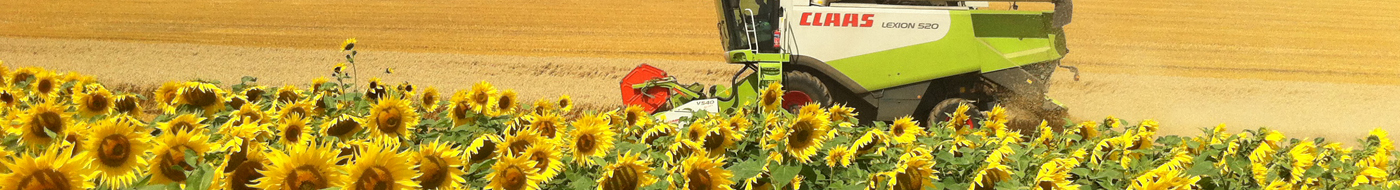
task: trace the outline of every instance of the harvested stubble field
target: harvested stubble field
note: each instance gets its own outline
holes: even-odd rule
[[[261,77],[264,85],[301,84],[328,73],[340,56],[333,50],[345,37],[358,37],[363,51],[361,71],[365,76],[435,86],[450,91],[484,79],[520,91],[525,100],[569,94],[582,104],[615,105],[618,101],[615,81],[640,62],[657,65],[684,80],[710,84],[724,82],[735,67],[721,63],[711,0],[518,1],[496,0],[439,1],[401,1],[319,0],[297,1],[56,0],[52,1],[0,1],[0,57],[9,67],[34,66],[92,74],[109,83],[149,85],[159,81],[201,78],[233,82],[244,75]],[[1194,134],[1196,128],[1224,123],[1244,127],[1269,126],[1293,135],[1353,139],[1375,126],[1400,131],[1400,67],[1394,67],[1400,58],[1400,21],[1400,2],[1381,0],[1338,1],[1202,0],[1152,1],[1078,0],[1074,23],[1067,29],[1072,54],[1063,62],[1084,70],[1084,81],[1074,82],[1062,74],[1050,94],[1071,107],[1076,118],[1096,119],[1111,115],[1132,120],[1154,118],[1162,122],[1168,134]],[[396,68],[397,74],[381,74],[384,68]]]

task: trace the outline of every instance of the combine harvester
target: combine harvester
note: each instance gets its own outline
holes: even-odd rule
[[[671,122],[701,110],[712,112],[734,108],[743,102],[756,100],[761,90],[771,83],[781,83],[786,91],[782,106],[790,110],[807,103],[817,103],[828,106],[838,102],[856,108],[862,121],[890,121],[906,115],[924,121],[943,121],[963,102],[983,109],[999,104],[1010,109],[1013,127],[1038,124],[1042,119],[1057,123],[1063,122],[1067,109],[1045,95],[1051,75],[1067,52],[1062,28],[1070,22],[1070,0],[1032,0],[1019,2],[1053,3],[1056,11],[977,10],[988,5],[988,1],[919,1],[877,0],[865,3],[847,2],[828,3],[803,0],[717,0],[719,27],[728,63],[744,66],[734,76],[731,84],[705,87],[699,84],[683,85],[660,69],[644,64],[637,67],[620,82],[624,104],[641,106]]]

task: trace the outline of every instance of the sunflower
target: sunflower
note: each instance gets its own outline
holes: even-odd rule
[[[104,88],[99,84],[86,85],[90,90],[80,93],[75,96],[76,103],[78,106],[79,115],[86,117],[93,117],[93,116],[106,114],[113,109],[114,100],[111,92]]]
[[[324,189],[330,187],[345,187],[344,181],[345,175],[335,163],[343,158],[338,156],[341,151],[328,144],[306,143],[288,145],[285,151],[274,151],[266,156],[270,163],[265,170],[258,170],[264,177],[257,180],[253,187],[260,189]]]
[[[399,145],[396,139],[375,138],[369,142],[372,146],[366,146],[355,153],[357,158],[351,166],[347,168],[349,175],[342,183],[348,185],[346,189],[407,189],[420,187],[414,179],[420,176],[413,168],[412,153],[399,151]]]
[[[243,122],[258,124],[265,124],[270,123],[272,119],[268,117],[268,113],[263,111],[259,110],[255,104],[246,104],[241,106],[239,110],[233,112],[230,116],[235,118],[239,118],[238,122],[233,125],[242,125]]]
[[[174,182],[183,183],[187,178],[185,172],[195,169],[191,164],[196,164],[186,162],[186,156],[192,156],[199,160],[203,155],[211,150],[208,140],[208,136],[202,133],[168,133],[160,136],[156,141],[156,146],[153,152],[157,155],[150,160],[150,164],[147,171],[151,177],[149,183],[152,184],[166,184]],[[187,152],[192,152],[197,155],[186,155]]]
[[[377,102],[388,95],[388,91],[381,82],[379,78],[375,77],[370,79],[369,84],[365,87],[367,87],[365,94],[366,99],[368,99],[372,102]]]
[[[537,132],[541,135],[548,138],[556,138],[557,134],[562,133],[563,125],[563,119],[558,114],[550,113],[543,114],[536,114],[529,117],[530,122],[529,128],[532,130]]]
[[[725,158],[723,156],[717,157],[697,156],[691,156],[683,161],[681,170],[678,174],[684,177],[684,186],[680,189],[704,189],[708,190],[725,189],[733,189],[729,186],[734,182],[729,180],[733,174],[729,171],[723,168]]]
[[[1069,176],[1069,171],[1078,165],[1073,159],[1055,159],[1040,166],[1039,171],[1035,177],[1036,182],[1035,189],[1050,190],[1079,189],[1079,185],[1075,185],[1072,181],[1068,180]]]
[[[558,113],[557,109],[554,104],[551,100],[543,99],[537,99],[531,107],[531,112],[538,115],[541,114]]]
[[[264,97],[267,93],[265,87],[261,86],[253,86],[249,87],[239,94],[245,97],[248,102],[254,103],[262,101]]]
[[[507,89],[502,92],[496,97],[496,102],[494,110],[497,112],[490,115],[507,115],[514,114],[518,106],[517,93],[512,89]]]
[[[465,155],[468,157],[468,161],[473,164],[482,162],[496,157],[496,152],[498,145],[504,141],[501,137],[493,134],[484,134],[474,139],[470,145],[466,149]]]
[[[174,134],[177,133],[183,133],[198,132],[203,133],[200,131],[206,130],[207,125],[202,123],[206,118],[196,116],[192,114],[183,114],[165,123],[159,125],[160,129],[166,133]]]
[[[365,122],[363,118],[356,117],[349,115],[342,115],[324,123],[320,130],[320,134],[334,136],[346,140],[351,139],[351,137],[364,129],[363,124]]]
[[[574,105],[574,104],[570,96],[566,95],[562,95],[559,99],[557,105],[559,109],[563,112],[568,112],[573,109]]]
[[[826,160],[829,167],[844,167],[849,166],[854,156],[854,151],[850,148],[844,145],[838,145],[828,150],[828,154]]]
[[[277,104],[289,104],[294,103],[299,101],[302,96],[301,92],[296,86],[290,85],[285,85],[277,90],[276,94],[274,96]]]
[[[498,100],[497,92],[496,88],[489,83],[483,81],[473,85],[472,90],[465,94],[466,101],[471,109],[478,114],[485,114],[491,111]]]
[[[649,123],[650,119],[649,114],[641,107],[637,105],[629,105],[624,111],[624,118],[626,122],[625,124],[628,128],[637,127],[643,126]]]
[[[1295,181],[1300,181],[1303,176],[1303,173],[1313,166],[1318,164],[1315,162],[1317,159],[1317,150],[1316,144],[1312,141],[1302,141],[1291,149],[1290,149],[1288,153],[1293,159],[1290,170],[1291,171],[1290,180]]]
[[[629,151],[619,156],[616,163],[605,166],[602,175],[596,182],[598,190],[609,190],[640,189],[658,181],[655,176],[648,174],[652,170],[650,160],[640,158],[640,154],[636,154]]]
[[[642,135],[643,142],[649,144],[661,137],[666,136],[670,136],[678,131],[677,127],[674,125],[663,123],[652,124]]]
[[[72,118],[72,113],[67,112],[69,106],[63,105],[58,105],[56,101],[48,101],[40,104],[35,105],[19,116],[18,120],[23,123],[20,127],[11,129],[11,133],[20,134],[20,139],[23,144],[33,147],[33,146],[49,144],[54,140],[54,136],[49,135],[49,133],[60,134],[69,128],[74,127],[75,124]]]
[[[1380,185],[1386,182],[1388,175],[1385,170],[1377,167],[1367,167],[1360,169],[1357,173],[1356,177],[1351,186],[1353,187],[1365,184],[1368,185]]]
[[[830,120],[834,122],[853,122],[858,113],[855,112],[855,108],[846,106],[842,104],[837,104],[829,108],[831,115]]]
[[[915,120],[914,122],[910,116],[906,116],[898,119],[890,126],[890,130],[888,134],[892,136],[892,140],[897,144],[905,144],[914,142],[917,137],[924,135],[925,131]]]
[[[795,158],[802,163],[811,163],[811,155],[815,155],[818,150],[830,136],[827,135],[830,128],[830,121],[826,120],[829,118],[825,112],[818,109],[801,112],[796,120],[788,125],[785,130],[786,134],[781,136],[786,143],[786,151],[787,155]],[[802,110],[808,110],[808,107],[819,107],[819,104],[806,104]]]
[[[278,119],[288,119],[291,117],[311,117],[315,116],[313,113],[316,108],[311,104],[311,101],[299,101],[293,103],[281,104],[280,108],[276,112]]]
[[[936,188],[932,181],[940,178],[933,174],[939,173],[931,167],[935,166],[935,162],[929,150],[921,147],[905,153],[899,159],[896,168],[892,171],[883,173],[893,189],[913,189]]]
[[[539,145],[553,145],[551,140],[542,138],[537,132],[526,130],[515,130],[514,134],[508,133],[503,137],[502,146],[498,146],[496,151],[509,154],[509,155],[518,156],[531,147]]]
[[[72,149],[64,148],[50,148],[39,155],[26,155],[15,157],[13,162],[5,160],[4,164],[11,172],[0,175],[0,187],[5,190],[34,189],[49,189],[64,190],[91,189],[95,186],[90,178],[97,176],[98,170],[89,170],[85,169],[92,161],[88,159],[74,158]]]
[[[313,138],[310,133],[312,129],[308,125],[305,117],[291,117],[280,120],[280,124],[278,126],[278,135],[283,144],[291,144],[300,143],[313,140]]]
[[[158,105],[164,112],[169,113],[174,113],[175,109],[175,100],[178,96],[178,92],[185,87],[186,83],[180,82],[171,81],[163,84],[153,93]]]
[[[56,97],[63,83],[55,74],[44,72],[36,76],[34,81],[30,84],[30,90],[31,96],[45,99],[52,98]]]
[[[330,81],[325,77],[323,76],[319,76],[321,77],[314,78],[311,83],[310,89],[313,94],[319,94],[323,92],[324,92],[322,88]],[[330,90],[330,87],[325,87],[328,88],[324,90]]]
[[[536,163],[534,166],[543,180],[541,182],[546,183],[562,172],[564,170],[564,166],[561,161],[561,153],[557,146],[551,145],[542,145],[538,146],[533,146],[525,150],[522,155]]]
[[[270,163],[266,157],[266,149],[259,143],[253,142],[247,144],[238,151],[231,153],[223,162],[214,173],[214,182],[210,184],[213,189],[246,190],[253,189],[249,185],[265,176],[258,170],[264,170]]]
[[[88,147],[96,148],[86,154],[93,163],[92,167],[96,169],[104,186],[112,188],[123,188],[137,180],[140,170],[148,165],[144,156],[151,152],[151,147],[149,143],[151,136],[147,133],[136,130],[141,126],[130,119],[113,118],[104,120],[92,130],[92,137],[83,142]]]
[[[344,73],[347,66],[347,64],[343,62],[339,63],[337,63],[333,68],[333,72],[332,76],[336,76],[337,77],[342,76],[342,73]]]
[[[539,185],[544,180],[535,167],[536,163],[532,160],[523,155],[521,156],[502,155],[495,164],[491,168],[492,173],[487,174],[486,178],[490,181],[486,188],[500,190],[536,190],[540,189]]]
[[[343,51],[350,51],[354,48],[357,41],[355,38],[350,38],[346,40],[345,40],[341,46]]]
[[[21,103],[24,98],[24,94],[19,93],[12,91],[9,87],[0,89],[0,106],[3,106],[5,108],[14,108]]]
[[[415,181],[422,186],[423,189],[461,189],[460,184],[466,181],[462,176],[465,175],[465,167],[467,163],[463,160],[463,152],[449,142],[445,142],[434,140],[434,141],[420,145],[416,163],[420,163],[417,168],[421,174]]]
[[[1012,149],[1006,146],[1002,146],[990,154],[985,160],[986,165],[982,167],[974,174],[973,183],[969,188],[970,190],[993,189],[995,188],[995,184],[1007,180],[1011,180],[1010,176],[1012,173],[1009,166],[1003,164]]]
[[[734,146],[737,140],[742,140],[743,138],[742,134],[736,132],[729,127],[724,127],[725,124],[721,124],[721,127],[717,127],[711,128],[705,133],[702,145],[700,146],[708,152],[713,153],[723,154],[727,148]]]
[[[397,137],[401,136],[408,137],[411,135],[410,130],[414,129],[419,122],[419,114],[409,106],[409,102],[398,98],[387,98],[375,104],[370,112],[368,128],[371,133],[380,136],[388,136]]]
[[[771,112],[783,109],[779,107],[781,107],[784,93],[782,84],[777,82],[773,82],[768,85],[766,89],[763,90],[760,96],[760,104],[765,112]]]
[[[573,123],[575,130],[570,133],[568,143],[568,147],[573,153],[574,160],[585,165],[596,165],[590,157],[605,157],[607,151],[613,148],[613,142],[615,134],[612,130],[608,129],[607,123],[602,116],[589,114],[584,116]]]
[[[438,89],[431,86],[424,90],[422,96],[419,98],[421,102],[423,110],[428,112],[435,111],[441,98]]]
[[[43,69],[36,67],[24,67],[15,70],[14,72],[8,75],[9,79],[8,84],[12,85],[17,84],[21,82],[33,79],[38,75],[44,71]]]
[[[453,122],[453,127],[470,123],[474,123],[475,121],[473,110],[467,91],[456,91],[449,101],[448,116]]]
[[[179,89],[174,102],[178,105],[185,105],[200,109],[207,116],[222,111],[225,107],[223,100],[224,92],[219,88],[213,84],[200,82],[187,82],[184,87]]]
[[[865,133],[854,142],[854,146],[851,148],[855,150],[855,155],[862,155],[870,153],[883,154],[885,147],[889,145],[887,136],[884,132],[877,129],[871,129]]]

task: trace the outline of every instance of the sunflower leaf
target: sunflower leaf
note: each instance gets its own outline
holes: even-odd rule
[[[765,159],[759,157],[758,159],[743,161],[726,169],[734,172],[733,173],[731,181],[740,181],[757,176],[762,171],[763,165]]]
[[[772,166],[774,167],[770,170],[772,178],[771,183],[776,187],[782,187],[793,180],[798,173],[802,172],[803,166],[792,162],[781,164]]]
[[[567,176],[570,182],[569,185],[571,189],[587,189],[593,187],[597,185],[595,181],[588,177],[584,174],[574,173],[568,173]]]

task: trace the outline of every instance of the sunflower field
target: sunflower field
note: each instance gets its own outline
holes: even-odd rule
[[[1400,167],[1391,165],[1397,153],[1386,131],[1377,129],[1351,147],[1321,139],[1295,139],[1265,128],[1229,134],[1224,125],[1204,129],[1196,136],[1157,135],[1160,125],[1148,119],[1135,125],[1112,117],[1098,121],[1020,130],[1010,129],[1004,108],[995,107],[978,119],[967,116],[963,105],[950,120],[924,124],[907,117],[891,122],[860,122],[853,107],[806,105],[792,113],[759,103],[780,101],[756,100],[749,106],[682,119],[680,124],[660,122],[638,107],[595,110],[578,109],[567,95],[523,105],[513,90],[498,88],[484,81],[446,96],[433,87],[421,89],[405,82],[394,86],[375,78],[355,85],[354,39],[345,42],[346,62],[331,68],[332,78],[318,78],[306,86],[262,87],[251,76],[226,88],[216,81],[168,82],[151,92],[113,92],[90,76],[32,68],[0,69],[0,115],[4,125],[0,189],[609,189],[1249,189],[1400,189]],[[775,83],[765,94],[783,93]]]

